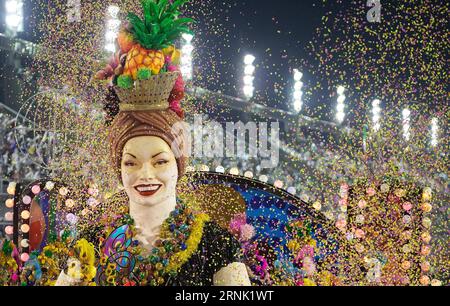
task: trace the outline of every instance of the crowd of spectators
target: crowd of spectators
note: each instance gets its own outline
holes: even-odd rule
[[[16,118],[4,113],[0,113],[0,179],[9,181],[30,180],[38,179],[43,176],[44,171],[39,164],[37,156],[45,156],[45,151],[50,149],[41,143],[41,137],[33,135],[32,131],[26,129],[16,124]],[[18,143],[18,139],[23,140],[23,143]]]

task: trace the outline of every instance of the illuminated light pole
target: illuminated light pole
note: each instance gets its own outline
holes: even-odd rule
[[[410,116],[411,114],[409,109],[404,109],[402,112],[403,121],[402,125],[403,129],[403,136],[407,142],[410,138]]]
[[[345,87],[341,86],[338,86],[337,91],[338,96],[337,101],[337,105],[336,109],[337,113],[336,114],[336,118],[339,124],[340,124],[344,121],[345,115],[345,111],[344,113],[345,108],[345,104],[344,104],[346,97],[344,94],[345,90]]]
[[[380,117],[381,111],[380,105],[381,101],[379,99],[375,99],[372,103],[372,112],[373,118],[372,116],[373,125],[373,129],[376,133],[380,128],[381,126],[380,122],[381,116]]]
[[[301,80],[304,74],[297,69],[294,69],[294,78],[295,82],[294,87],[294,95],[293,93],[294,99],[294,109],[298,114],[302,109],[303,103],[302,98],[303,94],[302,89],[304,84]]]
[[[246,99],[248,100],[252,98],[254,94],[254,73],[256,68],[253,64],[256,58],[252,55],[246,55],[244,58],[244,65],[245,63],[243,82],[244,80],[243,92]]]
[[[5,3],[5,10],[6,12],[5,21],[7,28],[12,34],[12,36],[15,36],[17,32],[19,32],[23,31],[23,18],[24,20],[23,11],[23,1],[21,0],[6,0]]]
[[[192,51],[193,53],[194,48],[192,44],[193,36],[193,35],[187,33],[183,33],[182,37],[184,41],[184,45],[182,47],[181,54],[182,52],[181,59],[181,71],[184,79],[187,80],[192,80],[193,76]]]
[[[431,122],[431,145],[432,147],[436,147],[438,144],[438,131],[439,129],[438,124],[438,120],[437,118],[433,118]]]
[[[110,5],[107,10],[108,16],[106,22],[105,45],[105,50],[109,52],[114,53],[116,52],[116,46],[115,41],[118,35],[121,22],[118,18],[118,15],[120,11],[119,7],[115,5]]]

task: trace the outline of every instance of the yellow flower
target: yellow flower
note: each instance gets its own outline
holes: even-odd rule
[[[313,280],[306,278],[302,281],[304,282],[304,286],[316,286],[316,284]]]
[[[96,268],[93,266],[84,265],[82,268],[83,275],[84,277],[87,281],[91,281],[96,275]]]
[[[76,242],[75,249],[78,254],[79,254],[79,258],[82,263],[90,265],[94,265],[95,261],[95,250],[93,244],[88,242],[86,239],[81,239]]]
[[[327,271],[323,271],[318,274],[318,281],[321,286],[331,286],[332,284],[332,274],[329,272]]]
[[[107,276],[111,276],[113,272],[113,270],[108,268],[105,270],[105,272]]]
[[[116,266],[114,265],[116,264],[110,263],[107,265],[107,269],[114,270],[115,270]]]
[[[113,276],[108,276],[107,278],[107,282],[111,284],[113,284],[115,281],[115,277]]]
[[[309,238],[308,245],[312,246],[312,247],[316,248],[317,246],[316,240],[312,239],[314,238]]]
[[[179,65],[180,61],[181,54],[180,50],[176,49],[175,46],[172,45],[162,50],[165,56],[170,56],[171,58],[171,62],[175,65]]]
[[[100,264],[103,266],[107,264],[107,258],[106,257],[102,257],[100,260]]]
[[[68,262],[67,275],[70,277],[77,279],[81,279],[82,277],[81,268],[81,264],[79,260],[75,258],[69,258]]]
[[[182,251],[176,253],[170,258],[168,266],[166,268],[167,271],[175,271],[179,269],[191,256],[196,250],[198,245],[199,244],[203,234],[203,229],[205,222],[209,221],[209,216],[205,214],[200,214],[196,216],[196,217],[191,229],[191,233],[186,241],[186,249]]]
[[[292,252],[295,253],[300,247],[300,245],[298,241],[294,239],[292,240],[290,240],[287,244],[288,249]]]

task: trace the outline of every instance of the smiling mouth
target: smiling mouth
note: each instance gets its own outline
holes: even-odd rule
[[[154,195],[160,188],[163,185],[159,184],[145,184],[141,185],[138,185],[134,187],[137,192],[142,196],[146,197]]]

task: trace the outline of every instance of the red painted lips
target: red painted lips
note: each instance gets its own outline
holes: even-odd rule
[[[159,184],[142,184],[140,185],[134,186],[135,190],[142,196],[146,197],[154,195],[160,188],[163,185]]]

